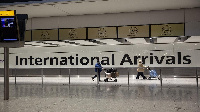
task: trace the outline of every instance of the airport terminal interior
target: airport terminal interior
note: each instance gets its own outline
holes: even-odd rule
[[[0,1],[0,17],[1,21],[0,32],[0,112],[199,112],[200,108],[200,89],[199,85],[200,69],[200,0],[106,0],[21,0],[19,1],[11,0]],[[137,74],[145,74],[139,76]]]

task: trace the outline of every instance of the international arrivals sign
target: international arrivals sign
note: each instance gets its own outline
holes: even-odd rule
[[[114,45],[92,46],[94,47],[88,46],[72,46],[50,47],[38,47],[38,46],[19,48],[10,48],[10,68],[93,68],[97,61],[98,60],[101,62],[102,66],[107,67],[123,67],[121,68],[130,67],[137,67],[138,60],[142,60],[144,65],[154,67],[197,67],[200,65],[199,58],[200,53],[199,50],[195,50],[195,47],[199,47],[192,44],[188,48],[188,44],[184,44],[178,45],[166,44],[162,45],[162,44],[157,45],[153,44],[129,45]],[[0,68],[3,68],[3,48],[0,48],[0,53],[1,51],[0,57],[1,61],[0,64]],[[194,50],[191,50],[192,47]]]
[[[115,58],[117,54],[111,54],[106,56],[100,57],[102,56],[79,56],[79,54],[72,55],[68,56],[53,56],[41,57],[37,57],[31,56],[31,55],[27,57],[15,56],[15,65],[18,66],[33,66],[31,65],[38,66],[49,66],[47,65],[54,66],[64,66],[62,67],[71,66],[78,66],[76,67],[83,66],[87,66],[96,65],[94,64],[98,61],[96,60],[100,60],[101,64],[107,66],[112,66],[125,67],[122,65],[130,65],[134,66],[138,64],[138,60],[142,60],[145,65],[148,61],[148,65],[156,65],[154,64],[161,65],[190,65],[192,61],[191,58],[193,56],[189,55],[183,55],[182,52],[177,52],[176,56],[156,56],[152,53],[148,54],[150,55],[145,55],[139,56],[127,54],[122,55],[121,58],[115,59]],[[120,61],[115,61],[118,60]]]

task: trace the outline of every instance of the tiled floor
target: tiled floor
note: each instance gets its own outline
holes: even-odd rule
[[[0,112],[178,112],[199,112],[200,108],[200,87],[197,88],[196,82],[196,78],[162,78],[163,86],[160,85],[160,80],[145,80],[141,79],[137,80],[133,77],[130,77],[129,86],[128,85],[128,77],[119,77],[117,82],[100,82],[98,86],[96,80],[92,81],[90,77],[71,77],[69,86],[69,77],[44,77],[42,86],[42,77],[17,77],[17,82],[15,86],[15,78],[11,77],[10,80],[10,97],[8,101],[3,100],[4,96],[3,89],[4,91],[3,81],[3,77],[0,77]],[[102,81],[104,78],[101,78]]]

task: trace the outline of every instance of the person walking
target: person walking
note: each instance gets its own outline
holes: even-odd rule
[[[144,75],[145,66],[143,65],[141,60],[138,61],[138,66],[137,71],[138,73],[136,79],[139,79],[140,74],[143,78],[143,79],[147,79]]]
[[[100,72],[101,72],[103,67],[101,65],[99,61],[97,61],[97,63],[95,65],[95,69],[96,75],[92,77],[91,77],[94,82],[94,78],[98,77],[97,76],[98,74],[99,80],[100,81],[101,81],[100,78]]]

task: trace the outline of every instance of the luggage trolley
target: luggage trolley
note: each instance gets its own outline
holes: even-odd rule
[[[106,79],[103,80],[106,82],[110,81],[108,80],[113,80],[112,77],[113,79],[114,77],[114,82],[117,82],[117,77],[119,76],[119,72],[118,74],[117,69],[112,68],[107,70],[105,68],[104,71],[106,75]]]
[[[160,74],[159,76],[155,70],[151,70],[149,66],[147,68],[149,71],[150,77],[147,79],[151,80],[153,78],[158,78],[159,81],[160,79]]]

